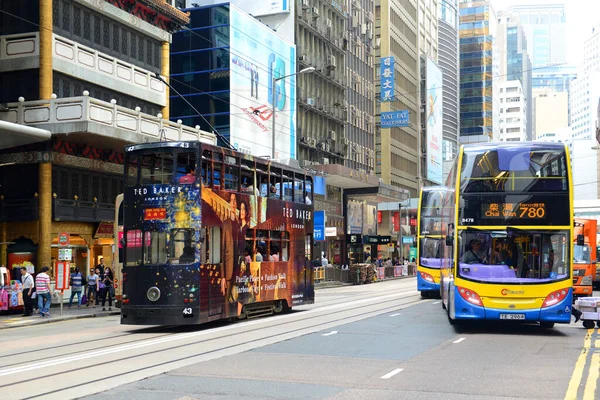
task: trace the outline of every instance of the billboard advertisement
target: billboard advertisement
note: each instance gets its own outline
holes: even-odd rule
[[[270,156],[272,152],[272,132],[273,103],[276,107],[275,142],[275,159],[296,158],[296,76],[291,76],[275,82],[275,100],[272,94],[273,79],[279,78],[296,73],[296,49],[294,44],[284,40],[273,31],[236,7],[230,6],[230,97],[231,111],[229,140],[238,151],[258,156]]]
[[[443,130],[442,107],[442,88],[443,84],[442,77],[442,71],[431,59],[427,58],[426,71],[426,150],[426,163],[427,179],[436,184],[442,184],[442,150]]]
[[[362,234],[363,222],[363,216],[362,203],[358,202],[349,201],[347,204],[347,234]]]

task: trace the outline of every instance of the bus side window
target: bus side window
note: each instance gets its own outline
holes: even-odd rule
[[[221,262],[221,231],[220,227],[212,227],[207,229],[209,230],[207,235],[205,237],[205,245],[207,257],[207,264],[217,264]]]

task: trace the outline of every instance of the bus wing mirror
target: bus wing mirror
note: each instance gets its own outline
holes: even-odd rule
[[[453,246],[454,238],[452,235],[448,235],[447,237],[446,235],[446,246]]]
[[[576,244],[579,246],[584,246],[585,242],[585,240],[584,235],[580,234],[578,234],[576,240]]]

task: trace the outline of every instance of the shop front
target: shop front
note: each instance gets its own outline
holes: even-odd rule
[[[104,259],[104,265],[113,268],[113,256],[114,234],[114,223],[110,221],[102,221],[98,226],[93,237],[92,248],[92,257],[91,262],[95,267],[99,264],[101,259]]]

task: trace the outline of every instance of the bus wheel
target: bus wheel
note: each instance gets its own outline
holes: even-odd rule
[[[583,327],[587,329],[593,329],[594,327],[594,321],[586,320],[584,321],[583,322]]]
[[[553,322],[540,322],[540,327],[545,329],[549,329],[554,327],[555,323]],[[593,326],[593,323],[592,324]]]
[[[429,294],[429,292],[423,291],[420,292],[421,298],[425,299],[430,297]]]

